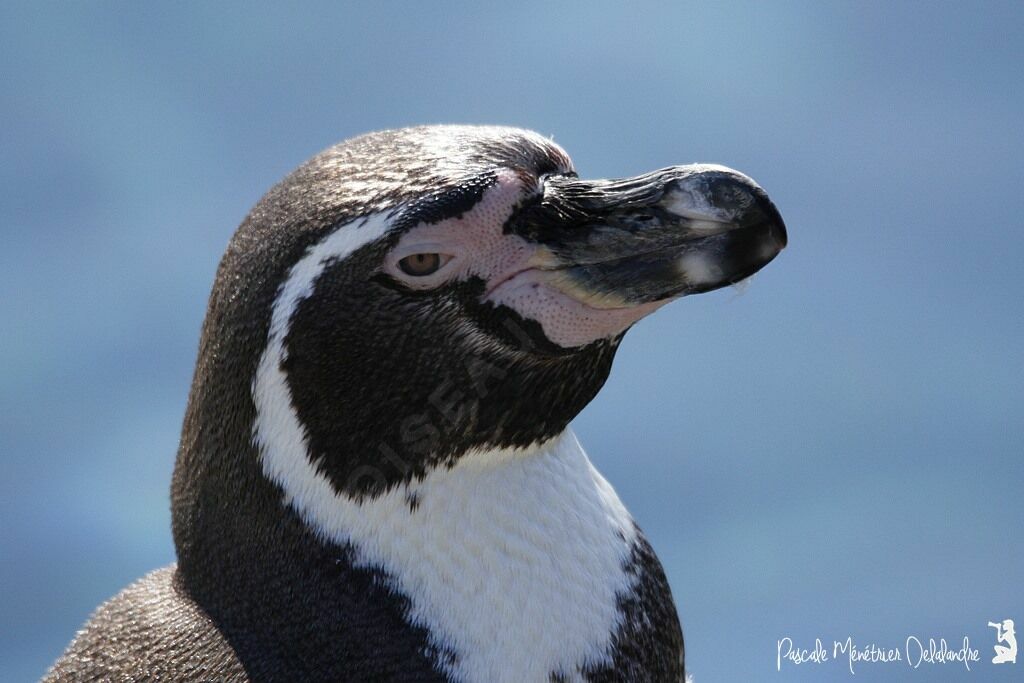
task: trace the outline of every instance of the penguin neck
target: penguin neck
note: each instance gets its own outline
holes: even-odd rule
[[[283,489],[281,504],[293,510],[321,541],[350,549],[353,566],[378,572],[390,590],[408,599],[409,622],[426,627],[432,647],[458,655],[441,663],[454,678],[469,680],[502,680],[513,670],[521,680],[547,679],[552,672],[605,662],[620,618],[619,599],[631,591],[636,577],[627,569],[637,536],[636,526],[613,490],[592,465],[572,432],[568,431],[534,448],[469,452],[449,467],[435,467],[423,477],[371,498],[358,500],[336,491],[307,459],[291,460],[289,454],[264,442],[260,458],[265,475]]]
[[[301,425],[287,401],[261,407],[259,391],[249,400],[225,401],[224,396],[247,396],[256,361],[227,354],[199,364],[174,477],[173,505],[180,574],[189,591],[239,652],[249,652],[256,661],[302,659],[326,667],[336,652],[374,645],[368,658],[398,661],[458,680],[506,680],[510,672],[527,673],[517,680],[548,680],[552,674],[606,664],[622,619],[621,600],[633,592],[637,578],[632,556],[642,539],[617,495],[591,464],[571,430],[530,448],[473,450],[374,496],[352,497],[339,490],[309,457]],[[217,383],[205,376],[222,365],[229,367]],[[376,631],[352,631],[351,624],[371,624]],[[422,660],[414,666],[408,660],[411,652]]]
[[[382,556],[401,552],[401,543],[422,543],[425,524],[447,520],[438,534],[447,536],[443,543],[450,547],[462,541],[479,546],[500,542],[515,527],[544,527],[552,535],[564,532],[591,513],[599,512],[608,523],[606,530],[629,540],[635,533],[632,520],[611,486],[594,468],[570,428],[561,434],[531,448],[475,450],[462,455],[451,465],[436,466],[422,477],[399,485],[373,497],[355,498],[337,490],[326,476],[304,456],[295,452],[297,443],[290,440],[264,442],[259,453],[264,475],[282,489],[281,504],[293,509],[317,536],[333,543],[361,547],[367,555]],[[551,539],[533,539],[551,547]]]

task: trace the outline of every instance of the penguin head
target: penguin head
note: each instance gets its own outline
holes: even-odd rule
[[[557,436],[602,387],[621,339],[631,325],[672,299],[738,282],[770,262],[786,244],[785,224],[763,191],[748,177],[720,166],[678,166],[627,179],[587,181],[578,178],[566,153],[548,140],[528,131],[507,128],[442,126],[405,129],[361,136],[325,151],[294,172],[260,201],[235,235],[220,268],[204,330],[192,402],[230,395],[229,389],[213,390],[215,376],[230,377],[245,396],[230,404],[252,421],[247,436],[263,454],[288,449],[327,479],[338,494],[362,500],[481,451],[530,448]]]

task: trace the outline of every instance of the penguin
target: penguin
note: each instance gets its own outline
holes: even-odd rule
[[[786,228],[777,209],[753,179],[723,166],[681,165],[618,180],[581,180],[564,150],[542,135],[510,127],[425,126],[365,134],[329,148],[295,170],[261,199],[236,230],[219,265],[205,319],[170,492],[177,564],[150,573],[98,608],[44,678],[48,681],[371,681],[526,682],[683,681],[685,673],[683,636],[667,578],[651,546],[607,481],[593,467],[568,424],[601,389],[623,336],[633,324],[671,300],[740,282],[770,262],[787,244]]]

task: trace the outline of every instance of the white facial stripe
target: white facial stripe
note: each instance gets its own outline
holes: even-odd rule
[[[297,495],[302,499],[315,490],[315,484],[309,484],[308,439],[295,411],[285,375],[280,366],[288,354],[284,345],[292,316],[301,301],[310,296],[315,282],[331,258],[345,258],[366,244],[383,236],[390,226],[387,213],[378,213],[343,225],[307,251],[306,255],[292,267],[287,278],[277,294],[273,308],[267,345],[261,357],[252,385],[252,393],[257,414],[253,427],[253,441],[260,451],[265,475],[284,489],[286,502]]]
[[[383,236],[390,226],[389,213],[383,212],[352,221],[338,228],[322,241],[309,249],[304,257],[293,266],[275,301],[270,328],[268,352],[276,341],[280,350],[293,313],[301,301],[310,296],[314,284],[329,260],[346,258],[361,247]],[[282,348],[280,360],[286,359]]]
[[[469,453],[452,468],[430,471],[423,480],[360,503],[338,493],[309,460],[307,435],[295,411],[281,362],[286,354],[283,344],[294,309],[309,295],[328,258],[343,258],[387,232],[387,217],[377,214],[333,232],[293,267],[275,302],[268,341],[251,388],[257,412],[253,433],[265,475],[284,490],[283,503],[291,506],[320,538],[353,546],[359,566],[383,568],[393,580],[393,588],[410,599],[409,620],[427,628],[438,646],[456,651],[456,661],[442,664],[454,678],[468,682],[546,680],[551,672],[563,672],[569,680],[578,680],[577,667],[607,662],[613,634],[619,625],[617,597],[632,590],[634,578],[623,571],[636,538],[633,522],[611,487],[592,466],[571,431],[535,449]],[[410,493],[419,501],[415,511],[409,510]]]

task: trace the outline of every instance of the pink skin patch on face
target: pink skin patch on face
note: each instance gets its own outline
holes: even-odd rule
[[[595,308],[557,289],[550,284],[551,273],[537,269],[529,269],[517,274],[499,285],[484,299],[508,306],[524,317],[536,320],[541,326],[546,337],[555,344],[568,348],[582,346],[600,339],[613,337],[623,332],[636,322],[667,302],[661,301],[617,308]]]
[[[616,308],[594,308],[553,286],[556,272],[544,269],[545,264],[552,264],[552,257],[544,247],[503,231],[504,225],[523,199],[540,191],[539,186],[524,186],[520,177],[509,169],[497,173],[497,180],[471,210],[458,217],[431,224],[422,224],[407,231],[386,259],[384,270],[398,281],[413,289],[433,289],[453,280],[463,280],[476,275],[487,283],[482,300],[511,308],[524,318],[536,321],[550,341],[565,348],[579,347],[598,340],[615,336],[665,303],[659,302]],[[397,262],[415,254],[441,254],[443,264],[436,272],[422,277],[410,276],[402,271]]]

